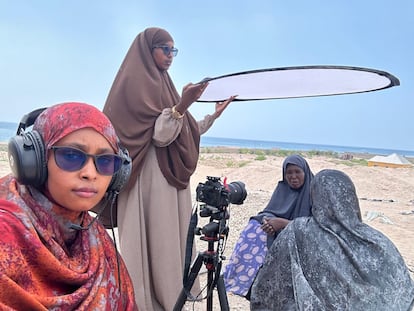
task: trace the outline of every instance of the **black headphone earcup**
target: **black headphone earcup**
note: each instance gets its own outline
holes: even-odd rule
[[[13,137],[9,140],[8,147],[8,153],[9,163],[13,174],[20,183],[26,185],[30,185],[38,187],[42,186],[46,182],[47,176],[47,169],[46,152],[42,138],[37,131],[31,131]]]
[[[131,174],[132,166],[132,162],[128,152],[126,148],[121,146],[119,146],[119,150],[118,154],[122,159],[122,163],[121,167],[113,176],[109,186],[107,192],[115,192],[119,193],[120,191],[127,183]]]

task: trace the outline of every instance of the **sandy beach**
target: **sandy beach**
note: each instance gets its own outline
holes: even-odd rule
[[[414,233],[414,168],[401,168],[367,167],[365,156],[353,155],[353,159],[344,160],[334,155],[319,155],[315,153],[303,153],[311,168],[314,173],[326,168],[341,170],[351,177],[356,186],[364,221],[389,237],[398,248],[414,279],[414,249],[413,245]],[[191,188],[195,200],[195,190],[198,184],[206,182],[206,176],[227,177],[228,182],[240,181],[244,183],[248,194],[246,199],[242,205],[229,205],[230,217],[228,222],[229,233],[225,249],[223,253],[228,259],[240,232],[248,222],[249,217],[256,214],[264,208],[269,200],[277,182],[281,177],[281,166],[285,156],[277,154],[251,153],[245,150],[224,148],[226,152],[203,147],[197,169],[191,180]],[[249,310],[249,302],[243,298],[228,294],[230,310]],[[2,143],[0,151],[0,176],[10,173],[5,145]],[[187,302],[185,307],[189,310],[206,310],[206,300],[194,304]],[[207,249],[207,242],[201,241],[196,235],[195,240],[199,252]],[[220,310],[218,295],[214,293],[213,300],[214,310]],[[209,222],[208,218],[199,218],[198,226],[201,227]],[[205,274],[200,274],[201,280],[205,281]]]

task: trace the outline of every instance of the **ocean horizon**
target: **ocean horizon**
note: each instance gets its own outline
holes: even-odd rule
[[[200,147],[231,147],[253,149],[276,149],[302,151],[323,151],[341,153],[355,153],[375,155],[382,155],[386,156],[395,153],[408,157],[414,157],[414,151],[405,150],[374,148],[346,146],[333,145],[315,144],[289,142],[269,141],[234,138],[225,138],[219,137],[201,136]],[[17,123],[7,122],[0,122],[0,142],[7,143],[9,139],[15,135],[18,125]]]
[[[341,153],[354,153],[386,156],[395,153],[408,157],[414,157],[414,151],[406,150],[375,148],[362,147],[344,146],[335,145],[313,144],[302,143],[284,142],[272,141],[252,140],[246,139],[224,138],[201,136],[200,147],[232,147],[252,149],[279,149],[284,150],[307,151],[321,151]]]

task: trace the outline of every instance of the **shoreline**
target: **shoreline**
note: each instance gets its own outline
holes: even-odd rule
[[[200,145],[203,147],[233,147],[253,149],[289,150],[306,151],[323,151],[335,153],[352,153],[374,155],[386,155],[394,153],[405,156],[414,157],[414,150],[388,148],[382,147],[350,146],[332,145],[312,143],[286,142],[277,141],[255,140],[235,138],[223,138],[217,137],[201,136],[201,141]]]

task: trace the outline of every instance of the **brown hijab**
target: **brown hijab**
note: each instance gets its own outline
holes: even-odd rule
[[[156,120],[165,108],[170,108],[179,103],[180,97],[167,71],[161,71],[156,65],[152,56],[152,47],[173,40],[168,32],[159,28],[147,28],[135,38],[121,66],[113,84],[103,110],[113,124],[121,141],[127,148],[133,161],[133,166],[128,188],[132,186],[141,171],[147,150],[151,143]],[[196,167],[198,159],[200,135],[196,121],[187,110],[184,116],[182,130],[176,140],[166,147],[157,147],[156,152],[159,165],[162,172],[169,184],[179,189],[184,189],[188,186],[190,178]]]

